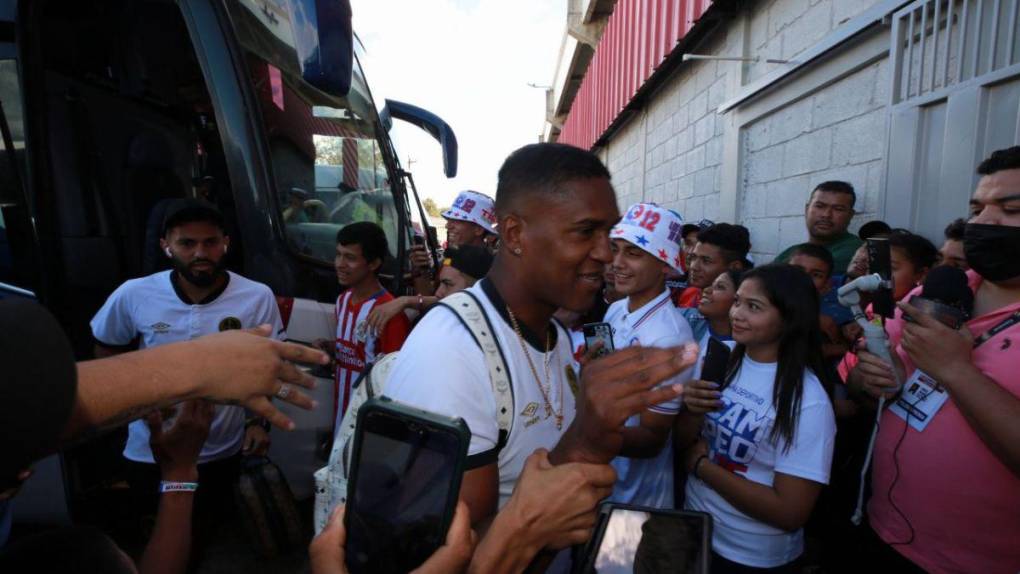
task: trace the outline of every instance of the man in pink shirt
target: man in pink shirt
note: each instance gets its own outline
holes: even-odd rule
[[[896,367],[906,388],[883,414],[873,460],[872,495],[867,508],[870,527],[876,537],[858,553],[866,562],[861,569],[887,566],[893,571],[1012,573],[1020,572],[1020,375],[1016,372],[1020,361],[1020,146],[995,152],[977,168],[981,178],[971,200],[965,239],[966,256],[973,269],[967,275],[976,300],[971,318],[963,329],[955,332],[907,303],[899,303],[900,311],[892,322]],[[891,368],[873,355],[861,352],[859,365],[849,374],[848,385],[860,396],[893,396],[896,385]],[[917,322],[902,322],[903,313],[911,315]]]

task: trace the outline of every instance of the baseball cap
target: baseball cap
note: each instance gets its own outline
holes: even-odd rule
[[[491,267],[494,258],[486,248],[472,245],[463,245],[447,249],[444,255],[443,265],[452,267],[468,276],[477,280],[485,276]]]
[[[464,190],[458,195],[452,207],[440,214],[446,219],[465,221],[479,225],[488,233],[496,234],[495,228],[496,220],[493,199],[481,193],[470,190]]]
[[[892,231],[891,227],[883,221],[879,220],[874,220],[864,224],[859,230],[858,235],[860,239],[864,240],[881,235],[889,235]]]
[[[192,198],[182,198],[173,200],[166,209],[163,221],[162,236],[165,237],[167,232],[174,227],[188,221],[210,221],[225,231],[225,223],[223,215],[215,205],[206,201]]]
[[[711,226],[714,225],[714,222],[708,219],[703,219],[695,223],[685,223],[682,227],[681,235],[685,236],[693,231],[699,231]]]
[[[677,270],[681,270],[681,257],[680,259],[683,221],[682,217],[674,211],[663,208],[653,203],[638,203],[631,206],[620,222],[614,226],[610,234],[610,239],[623,239],[645,251]]]

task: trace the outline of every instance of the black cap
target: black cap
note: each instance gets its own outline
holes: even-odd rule
[[[682,226],[681,231],[681,236],[684,237],[688,234],[694,231],[700,231],[714,225],[714,222],[708,219],[703,219],[695,223],[687,223]]]
[[[451,248],[446,251],[444,255],[444,265],[449,265],[468,276],[477,280],[483,277],[488,273],[493,261],[493,256],[488,250],[480,246],[468,245],[462,245],[462,246]]]
[[[859,238],[863,240],[884,235],[889,235],[892,231],[891,227],[883,221],[879,220],[873,220],[863,225],[860,229],[858,233]]]
[[[225,231],[224,217],[216,206],[206,201],[192,198],[174,199],[166,209],[162,229],[162,236],[165,237],[169,230],[184,223],[195,222],[208,222],[218,226]]]
[[[4,399],[0,402],[0,452],[4,453],[0,461],[0,490],[9,486],[17,473],[28,468],[31,463],[56,450],[59,438],[70,417],[76,395],[77,377],[75,358],[70,344],[57,321],[44,307],[31,301],[16,299],[0,299],[0,354],[5,375],[0,378],[0,391]]]

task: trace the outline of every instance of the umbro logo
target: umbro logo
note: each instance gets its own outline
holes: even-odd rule
[[[538,403],[532,402],[527,405],[525,409],[521,411],[521,415],[527,417],[531,417],[535,415],[539,407]]]
[[[171,325],[164,322],[158,322],[150,326],[154,331],[156,333],[166,333],[170,331]]]

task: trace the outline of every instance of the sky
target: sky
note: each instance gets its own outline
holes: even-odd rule
[[[393,135],[403,167],[413,173],[421,198],[432,197],[440,207],[449,206],[460,189],[472,189],[494,196],[497,172],[505,157],[517,147],[539,141],[545,114],[545,90],[528,87],[529,82],[545,87],[551,84],[566,23],[566,0],[352,0],[354,29],[367,50],[363,64],[373,97],[394,99],[422,107],[440,116],[453,128],[459,143],[459,167],[457,177],[448,180],[443,173],[441,150],[437,141],[420,129],[402,122],[394,122]]]

